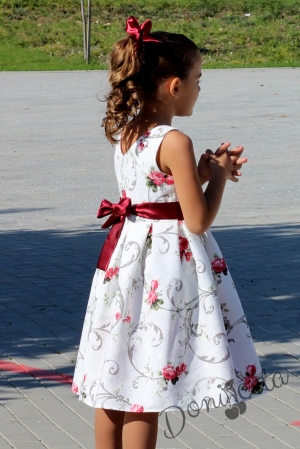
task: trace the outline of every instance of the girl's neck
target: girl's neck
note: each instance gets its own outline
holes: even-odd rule
[[[156,107],[151,109],[147,107],[147,109],[142,109],[135,118],[126,125],[121,134],[121,152],[124,154],[138,138],[146,132],[158,126],[163,125],[171,125],[173,116],[166,114],[167,110],[160,114]]]
[[[160,103],[148,105],[140,110],[134,121],[136,125],[145,127],[148,129],[161,125],[167,125],[171,126],[173,117],[172,112],[163,104]]]

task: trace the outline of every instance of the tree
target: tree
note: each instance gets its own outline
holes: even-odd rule
[[[87,15],[85,12],[85,0],[81,0],[81,11],[83,27],[83,38],[84,58],[88,65],[90,61],[90,47],[91,27],[92,5],[92,0],[88,0],[87,11]]]

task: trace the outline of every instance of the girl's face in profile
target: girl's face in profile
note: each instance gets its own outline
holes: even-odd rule
[[[196,102],[200,92],[200,78],[202,74],[201,70],[202,68],[202,60],[199,52],[198,58],[195,61],[194,65],[190,71],[188,77],[181,81],[180,90],[180,97],[179,101],[176,115],[181,116],[188,116],[192,115],[194,106]]]

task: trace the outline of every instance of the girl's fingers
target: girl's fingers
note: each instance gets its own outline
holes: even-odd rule
[[[231,144],[230,142],[224,142],[226,143],[222,143],[219,148],[224,149],[228,149]]]
[[[230,153],[235,154],[239,154],[239,153],[241,154],[243,152],[244,148],[243,146],[239,146],[237,147],[236,147],[230,150]]]
[[[223,142],[217,150],[216,150],[215,154],[218,155],[222,154],[224,152],[229,148],[231,144],[228,142],[224,143]]]
[[[208,160],[209,159],[209,155],[207,153],[203,153],[200,158],[200,161],[204,162]]]
[[[242,174],[242,172],[236,170],[232,172],[232,176],[229,179],[233,182],[239,182],[239,178],[238,180],[237,176],[241,176]]]
[[[233,166],[234,170],[238,170],[242,168],[242,164],[233,164]]]
[[[198,164],[198,166],[200,165],[207,164],[209,163],[210,155],[207,153],[203,153],[200,157]]]
[[[241,156],[243,152],[243,147],[241,146],[236,148],[235,148],[231,150],[229,150],[229,154],[231,158],[236,157],[236,159],[242,158],[241,157]],[[247,158],[243,158],[241,159],[245,159]]]
[[[239,159],[233,156],[231,156],[231,160],[235,168],[235,169],[239,169],[241,168],[243,164],[247,162],[247,159],[245,158],[241,158]]]
[[[233,175],[231,175],[233,176],[229,179],[234,182],[239,182],[239,179],[237,178]]]

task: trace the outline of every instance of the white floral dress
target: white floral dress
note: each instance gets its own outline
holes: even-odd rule
[[[218,407],[227,403],[235,404],[265,393],[261,367],[254,346],[246,318],[226,264],[218,246],[209,230],[199,237],[190,232],[182,220],[154,220],[130,215],[126,220],[116,247],[106,271],[96,270],[93,281],[85,318],[77,360],[72,389],[84,403],[92,407],[137,412],[159,412],[174,406],[185,410],[196,402],[199,408]],[[173,177],[161,172],[156,162],[157,151],[165,135],[174,128],[167,126],[158,126],[140,137],[123,156],[118,142],[115,149],[115,168],[120,194],[131,198],[132,204],[147,202],[172,202],[177,200]]]

